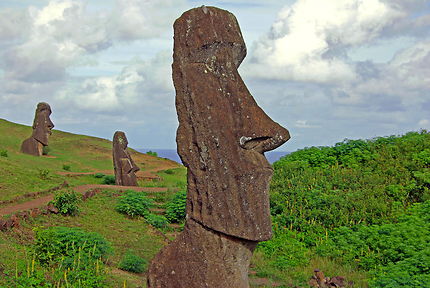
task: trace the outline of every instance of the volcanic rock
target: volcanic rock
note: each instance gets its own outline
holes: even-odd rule
[[[237,70],[246,54],[246,47],[237,20],[230,12],[213,7],[202,7],[187,11],[175,21],[174,30],[173,80],[176,92],[176,106],[179,122],[177,133],[178,152],[184,165],[188,168],[187,217],[185,229],[177,239],[163,249],[153,260],[149,268],[148,287],[248,287],[248,268],[253,249],[258,242],[270,239],[272,235],[268,191],[273,169],[264,156],[264,152],[277,148],[290,138],[289,132],[268,117],[255,101],[242,80]]]
[[[128,141],[126,137],[124,132],[120,131],[116,131],[114,135],[113,142],[113,159],[115,175],[115,179],[116,185],[127,186],[138,186],[136,177],[135,173],[140,170],[134,162],[127,150]]]
[[[44,102],[40,102],[37,106],[34,119],[33,126],[32,125],[33,131],[31,137],[23,141],[21,147],[21,152],[32,155],[37,156],[41,156],[43,153],[43,146],[48,146],[48,137],[52,134],[51,130],[53,129],[54,125],[50,119],[50,116],[52,112],[49,104]]]

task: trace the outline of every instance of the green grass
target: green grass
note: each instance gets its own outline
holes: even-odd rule
[[[69,165],[72,172],[110,171],[113,175],[112,150],[112,142],[105,139],[75,134],[54,130],[49,140],[50,151],[48,156],[37,157],[21,153],[20,148],[22,141],[30,136],[32,131],[30,127],[0,119],[0,150],[8,150],[8,157],[0,157],[0,172],[1,178],[0,183],[1,187],[0,200],[10,200],[18,196],[31,192],[39,192],[56,186],[66,181],[72,186],[87,184],[101,184],[98,180],[88,176],[73,177],[60,175],[57,172],[64,172],[63,165]],[[130,149],[132,157],[142,170],[153,169],[166,164],[172,168],[180,166],[171,161],[140,153]],[[159,185],[173,186],[172,181],[160,181]],[[41,177],[44,171],[48,171],[47,177]],[[170,174],[171,178],[176,176]],[[144,181],[139,182],[144,185]]]
[[[52,214],[37,217],[26,222],[22,222],[19,228],[0,233],[0,286],[6,282],[2,271],[14,270],[17,262],[28,260],[28,250],[34,242],[34,235],[33,228],[55,226],[78,227],[87,231],[98,232],[113,244],[114,253],[109,259],[107,264],[108,270],[109,287],[123,287],[125,280],[128,287],[145,287],[145,276],[122,271],[116,268],[127,250],[133,250],[136,255],[148,261],[153,257],[164,244],[162,236],[142,218],[132,219],[115,211],[118,196],[119,192],[107,190],[99,193],[86,201],[78,203],[81,211],[77,216],[71,217]],[[59,185],[65,181],[72,187],[87,184],[101,184],[103,179],[88,175],[70,176],[60,175],[59,172],[68,172],[63,169],[64,165],[71,166],[71,172],[96,172],[101,171],[105,174],[113,174],[111,147],[112,143],[108,140],[54,130],[49,143],[50,151],[48,157],[37,157],[20,153],[20,143],[31,135],[31,127],[13,123],[0,119],[0,132],[3,136],[0,140],[0,150],[7,150],[8,157],[0,157],[0,201],[10,200],[28,193],[44,191]],[[160,208],[185,182],[185,169],[171,161],[140,153],[130,149],[133,158],[142,171],[148,170],[173,169],[174,173],[169,173],[158,172],[161,179],[147,186],[167,187],[169,192],[146,193],[158,201]],[[139,180],[140,187],[150,182]],[[27,201],[22,199],[17,202]],[[3,204],[0,208],[7,205]]]
[[[80,203],[80,214],[73,217],[52,214],[38,217],[23,223],[20,228],[0,233],[0,287],[5,281],[2,271],[13,270],[17,260],[25,261],[29,257],[26,252],[34,242],[33,228],[55,226],[78,227],[84,230],[99,233],[113,244],[114,251],[107,262],[109,287],[123,287],[125,281],[128,287],[146,287],[144,274],[135,274],[116,269],[127,251],[132,251],[137,256],[149,261],[165,243],[159,232],[145,222],[143,217],[132,218],[119,213],[115,209],[119,192],[106,189],[93,197]],[[50,148],[49,157],[38,157],[22,154],[19,150],[22,141],[31,135],[31,127],[16,124],[0,119],[0,151],[7,150],[8,157],[0,157],[0,200],[9,200],[30,192],[37,192],[57,186],[66,181],[73,187],[86,184],[101,184],[103,178],[96,178],[92,175],[68,176],[57,174],[64,171],[64,165],[71,166],[71,172],[101,172],[107,175],[113,173],[111,154],[111,142],[104,139],[73,134],[54,130],[50,138]],[[256,272],[256,276],[267,278],[270,283],[277,283],[284,287],[305,287],[315,268],[319,268],[328,276],[345,276],[348,281],[353,281],[356,287],[367,287],[368,273],[357,269],[354,265],[345,265],[336,260],[317,256],[310,247],[308,261],[297,266],[286,269],[280,269],[273,266],[271,260],[266,257],[260,249],[255,252],[252,261],[252,270]],[[138,166],[143,170],[158,171],[159,180],[139,180],[139,186],[167,188],[167,192],[149,192],[145,194],[156,202],[157,208],[165,208],[165,204],[179,191],[186,189],[186,169],[167,160],[132,151],[132,156]],[[172,228],[166,228],[163,232],[172,232]],[[250,286],[262,288],[264,286]]]
[[[38,217],[32,220],[31,223],[24,223],[22,228],[4,233],[0,233],[0,249],[9,253],[1,253],[0,258],[0,262],[5,270],[13,270],[15,263],[15,253],[18,253],[18,258],[25,259],[24,251],[33,243],[33,233],[32,228],[37,227],[65,226],[66,227],[78,227],[86,231],[90,231],[99,233],[111,243],[114,249],[114,254],[108,259],[108,268],[115,271],[120,261],[128,250],[133,250],[136,255],[150,261],[153,257],[163,245],[163,240],[160,236],[156,234],[154,229],[145,223],[143,218],[130,219],[122,214],[116,212],[114,208],[117,200],[116,193],[109,191],[103,191],[89,200],[82,202],[80,206],[81,212],[78,216],[70,217],[52,214]],[[124,280],[128,282],[136,282],[136,276],[129,273],[110,273],[110,281],[113,287],[118,287],[123,284]],[[140,285],[143,285],[144,280],[140,279]],[[138,287],[129,285],[126,287]]]

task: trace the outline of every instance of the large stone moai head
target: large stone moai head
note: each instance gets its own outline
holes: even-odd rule
[[[208,228],[231,236],[254,241],[263,241],[271,238],[271,223],[269,205],[269,184],[273,171],[263,152],[275,149],[290,138],[289,132],[271,119],[256,103],[240,76],[237,70],[246,54],[246,47],[237,21],[234,15],[227,11],[212,7],[203,6],[184,13],[174,24],[174,47],[173,78],[176,91],[176,105],[179,122],[177,133],[178,152],[184,164],[188,169],[188,183],[187,216]]]
[[[40,102],[37,106],[34,119],[32,128],[33,128],[32,136],[22,142],[21,151],[25,153],[37,156],[41,156],[43,153],[43,146],[48,146],[48,138],[52,133],[51,131],[54,127],[54,123],[50,120],[50,116],[52,112],[49,104],[44,102]]]
[[[124,132],[120,131],[116,131],[113,138],[113,159],[115,175],[115,181],[117,185],[128,186],[138,186],[137,182],[137,178],[135,173],[140,170],[134,162],[127,150],[128,141],[126,137]]]

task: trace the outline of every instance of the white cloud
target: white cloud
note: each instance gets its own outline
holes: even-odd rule
[[[10,41],[14,41],[20,38],[25,36],[28,32],[30,23],[29,24],[27,12],[25,11],[14,9],[2,9],[0,12],[0,40],[2,43],[6,43]]]
[[[299,81],[309,81],[323,83],[344,82],[353,81],[356,76],[355,68],[346,57],[345,49],[351,47],[368,43],[380,35],[384,28],[391,24],[397,19],[406,16],[402,12],[379,0],[348,0],[342,1],[330,0],[326,1],[312,0],[300,0],[291,6],[287,6],[279,13],[278,18],[272,26],[270,33],[257,42],[254,48],[253,61],[257,65],[251,65],[250,73],[260,77]]]
[[[320,126],[314,125],[310,125],[307,120],[296,120],[295,124],[293,125],[297,128],[317,128]]]
[[[157,36],[167,30],[171,29],[172,20],[179,16],[177,11],[184,9],[186,2],[185,0],[117,0],[110,24],[111,30],[119,39],[126,40],[132,40]],[[171,7],[176,7],[178,10],[171,9]]]
[[[164,98],[173,96],[173,86],[170,77],[170,72],[171,56],[169,52],[161,52],[155,57],[147,61],[143,61],[137,58],[133,58],[128,66],[124,67],[120,74],[109,77],[99,77],[87,78],[82,81],[72,85],[58,95],[56,99],[68,102],[71,107],[75,107],[96,113],[124,111],[124,109],[129,110],[133,110],[143,106],[153,107],[163,105]]]
[[[421,119],[418,123],[419,127],[425,129],[429,129],[430,127],[430,120],[428,119]]]

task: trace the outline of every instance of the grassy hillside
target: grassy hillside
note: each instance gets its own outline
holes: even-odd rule
[[[143,217],[132,217],[119,213],[116,207],[125,194],[117,190],[100,190],[93,198],[77,203],[80,211],[76,216],[64,216],[60,214],[41,215],[20,222],[19,226],[0,233],[0,287],[50,287],[39,280],[46,277],[56,283],[55,279],[63,281],[60,287],[97,287],[89,283],[98,277],[106,278],[103,287],[145,287],[145,276],[141,273],[133,273],[118,269],[120,263],[127,253],[148,262],[162,246],[166,244],[163,233],[168,236],[177,230],[168,225],[160,230],[148,224],[148,220]],[[96,178],[95,174],[113,174],[111,151],[112,143],[108,140],[54,130],[50,138],[48,156],[37,157],[23,154],[19,151],[22,141],[31,135],[31,127],[16,124],[0,119],[0,203],[0,209],[38,198],[40,194],[24,198],[20,196],[34,192],[40,192],[57,186],[67,180],[70,186],[55,193],[60,194],[88,184],[102,184],[103,178]],[[67,286],[64,282],[63,262],[54,261],[47,266],[41,265],[44,253],[36,249],[38,242],[47,228],[56,226],[76,227],[85,232],[96,232],[111,245],[111,251],[102,262],[93,265],[99,275],[84,276],[80,270],[69,272],[69,281],[77,275],[83,279],[91,279],[79,286]],[[140,187],[147,187],[138,196],[144,195],[152,201],[151,221],[161,221],[157,215],[163,213],[169,200],[180,190],[185,189],[185,168],[175,162],[132,151],[131,155],[141,170],[138,174]],[[74,237],[74,230],[66,230],[67,238]],[[54,244],[61,240],[52,238]],[[19,279],[11,285],[11,279]]]
[[[112,151],[112,142],[104,139],[54,130],[49,140],[49,151],[47,156],[39,157],[24,154],[20,152],[21,142],[32,134],[31,127],[17,124],[0,119],[0,151],[6,151],[9,157],[0,157],[1,187],[0,200],[9,200],[26,193],[48,189],[60,184],[65,180],[72,185],[96,183],[94,177],[79,178],[62,176],[57,173],[61,171],[66,172],[63,167],[70,166],[70,172],[81,172],[102,171],[106,174],[113,174]],[[179,167],[176,162],[143,154],[131,149],[131,154],[135,162],[142,169],[141,173],[145,171],[160,170]]]
[[[251,287],[308,287],[308,281],[315,268],[319,268],[328,276],[344,276],[350,283],[345,287],[387,287],[430,287],[429,247],[430,235],[430,132],[422,131],[399,136],[382,137],[369,140],[346,140],[331,147],[311,147],[289,154],[274,164],[274,174],[271,185],[271,207],[274,235],[273,239],[259,244],[254,254],[251,271]],[[186,184],[186,169],[174,162],[133,151],[132,157],[142,170],[139,174],[139,186],[145,191],[136,193],[101,188],[94,197],[77,204],[80,211],[75,217],[56,214],[41,215],[21,222],[19,227],[0,233],[0,287],[50,287],[44,278],[61,287],[145,287],[145,272],[132,273],[119,269],[127,258],[130,266],[136,266],[139,261],[149,261],[166,242],[166,237],[172,239],[180,229],[180,224],[166,224],[163,215],[173,222],[183,222]],[[31,128],[0,119],[0,132],[3,136],[0,140],[0,209],[29,199],[19,196],[48,189],[67,181],[71,188],[59,190],[59,194],[90,184],[101,184],[104,178],[97,178],[95,174],[112,174],[111,141],[53,130],[48,156],[35,157],[19,153],[20,142],[31,134]],[[80,238],[86,243],[98,243],[88,252],[88,247],[63,251],[62,258],[58,258],[60,248],[57,244]],[[74,276],[85,282],[71,285],[66,281],[74,281]],[[104,252],[94,259],[92,251],[99,251],[98,245]],[[79,269],[82,261],[88,268],[85,272]]]

